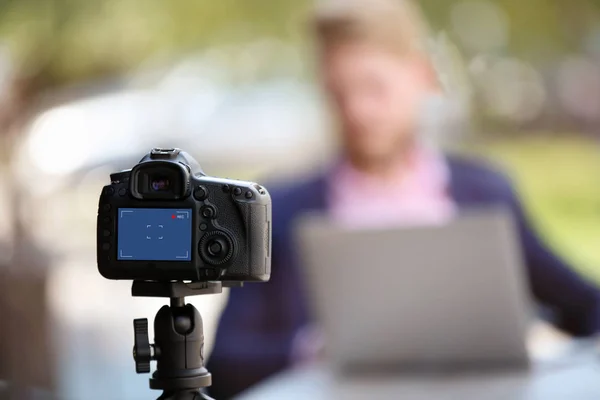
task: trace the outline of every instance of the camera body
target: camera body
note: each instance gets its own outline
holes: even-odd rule
[[[268,281],[270,276],[271,256],[271,199],[266,189],[256,183],[206,176],[193,158],[179,149],[152,149],[133,169],[111,174],[111,184],[104,187],[100,196],[97,224],[97,262],[99,271],[104,278],[161,281]]]

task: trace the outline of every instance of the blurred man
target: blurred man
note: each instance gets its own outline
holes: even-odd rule
[[[326,173],[281,187],[269,187],[273,202],[273,259],[271,283],[232,290],[228,304],[222,316],[215,346],[209,365],[214,381],[212,393],[218,398],[226,398],[287,367],[304,357],[302,343],[311,322],[291,234],[292,221],[300,214],[309,211],[325,211],[339,220],[353,225],[435,223],[451,218],[458,210],[500,204],[508,205],[515,214],[528,270],[531,290],[538,301],[554,311],[556,326],[575,336],[592,335],[600,329],[600,296],[596,289],[582,279],[547,249],[533,231],[509,181],[504,175],[479,162],[440,154],[422,144],[418,134],[420,118],[426,101],[441,90],[423,45],[427,32],[417,9],[405,0],[346,0],[328,3],[316,12],[314,26],[320,55],[322,78],[339,121],[342,147],[341,157]]]

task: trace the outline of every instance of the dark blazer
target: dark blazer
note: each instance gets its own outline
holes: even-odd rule
[[[212,394],[219,399],[228,398],[263,379],[287,367],[290,361],[290,353],[293,339],[298,329],[311,322],[294,247],[291,238],[291,227],[294,219],[303,212],[326,210],[326,175],[321,175],[299,183],[295,182],[287,187],[269,187],[273,205],[273,235],[272,273],[270,282],[265,284],[248,284],[243,288],[232,289],[228,303],[221,317],[215,345],[207,367],[213,374]],[[508,179],[483,163],[452,156],[447,156],[451,179],[449,191],[454,201],[462,209],[500,204],[510,207],[517,222],[527,267],[531,291],[537,300],[554,314],[553,322],[560,328],[575,336],[591,335],[600,329],[600,294],[594,287],[580,277],[547,249],[533,231]]]

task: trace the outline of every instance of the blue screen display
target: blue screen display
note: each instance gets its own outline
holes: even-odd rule
[[[125,208],[119,208],[117,229],[118,233],[117,260],[172,261],[191,261],[192,233],[192,209]]]

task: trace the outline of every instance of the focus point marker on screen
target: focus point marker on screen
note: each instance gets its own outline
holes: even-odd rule
[[[172,219],[175,219],[176,217],[177,216],[173,214],[172,217]]]

